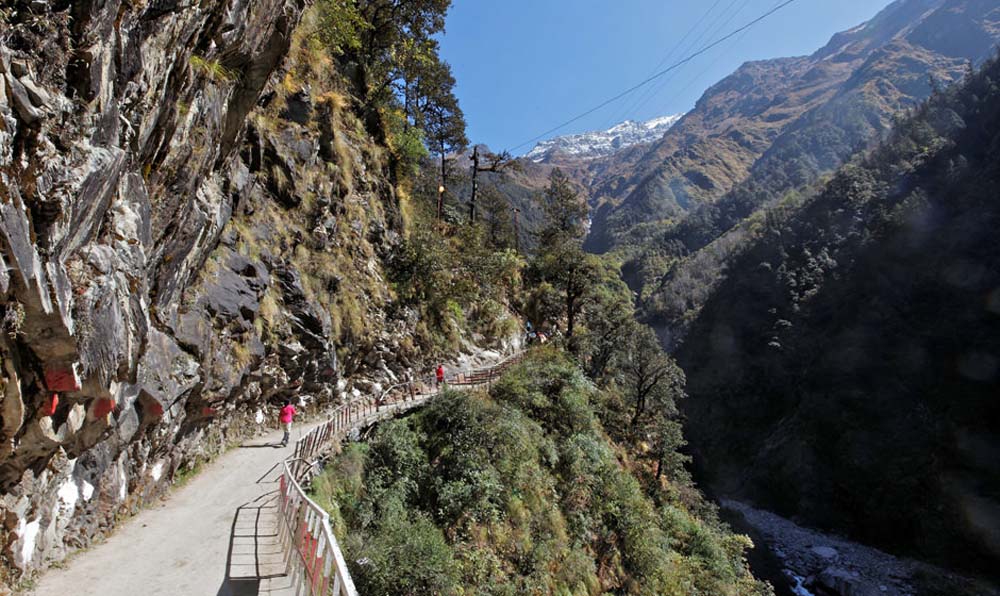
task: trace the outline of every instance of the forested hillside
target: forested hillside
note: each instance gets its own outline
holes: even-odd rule
[[[344,540],[354,579],[364,594],[553,594],[598,595],[607,593],[717,596],[772,593],[768,586],[752,579],[743,558],[750,541],[723,527],[690,484],[673,447],[669,447],[653,480],[645,462],[609,438],[604,423],[614,428],[615,390],[597,390],[569,358],[554,349],[535,351],[526,362],[506,374],[487,394],[448,393],[417,414],[379,427],[369,442],[350,445],[316,482],[317,496],[331,511],[337,532]],[[611,420],[599,416],[608,407]]]
[[[995,575],[1000,557],[1000,538],[996,533],[1000,501],[997,391],[1000,369],[1000,245],[995,241],[1000,214],[997,191],[1000,175],[1000,62],[995,59],[956,88],[936,91],[929,101],[898,119],[891,136],[871,153],[844,167],[798,210],[772,210],[759,224],[759,238],[731,266],[731,275],[711,295],[677,355],[688,376],[687,428],[699,468],[717,494],[747,498],[772,509],[892,550]]]
[[[640,295],[643,318],[655,325],[669,348],[678,344],[713,286],[731,270],[731,262],[755,237],[766,209],[780,203],[790,208],[822,178],[891,128],[894,115],[926,98],[935,89],[960,79],[970,64],[982,64],[1000,38],[1000,12],[993,2],[978,0],[901,0],[890,5],[867,23],[833,37],[825,47],[807,57],[749,63],[708,90],[689,114],[640,160],[629,165],[630,177],[596,179],[589,190],[593,201],[605,204],[596,213],[588,247],[595,251],[617,246],[628,282]]]
[[[543,217],[539,225],[534,254],[517,271],[523,284],[512,303],[539,335],[551,338],[550,345],[531,352],[526,363],[510,371],[485,394],[446,394],[414,416],[379,427],[368,442],[350,447],[332,463],[315,486],[317,498],[329,509],[345,542],[353,576],[364,593],[379,594],[683,594],[768,594],[769,587],[753,579],[743,558],[750,542],[722,525],[689,478],[676,404],[684,398],[684,374],[663,351],[651,330],[635,321],[630,295],[612,263],[582,250],[587,210],[578,189],[566,175],[554,169],[542,196]]]

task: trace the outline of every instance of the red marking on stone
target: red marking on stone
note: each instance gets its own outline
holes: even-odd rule
[[[93,413],[96,418],[103,418],[113,411],[115,404],[114,400],[102,398],[103,399],[98,399],[93,408]]]
[[[148,409],[150,416],[156,417],[160,417],[164,414],[164,410],[162,405],[158,402],[154,402],[149,405]]]
[[[207,416],[213,416],[216,414],[216,410],[214,408],[208,407],[204,407],[202,410],[202,415]]]
[[[75,371],[71,368],[59,368],[57,369],[50,369],[45,371],[45,383],[47,388],[52,391],[63,392],[79,391],[81,387]]]
[[[42,416],[51,416],[55,414],[59,401],[58,394],[54,393],[44,401],[41,410]]]

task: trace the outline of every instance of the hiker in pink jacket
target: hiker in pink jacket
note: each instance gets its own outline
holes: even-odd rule
[[[279,419],[284,428],[284,435],[281,445],[286,446],[290,438],[292,423],[297,412],[296,408],[292,405],[290,400],[285,402],[285,404],[281,409]]]

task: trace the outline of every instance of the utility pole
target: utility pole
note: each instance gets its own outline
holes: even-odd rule
[[[478,172],[490,172],[501,174],[510,169],[520,170],[520,166],[509,152],[505,151],[499,154],[497,154],[487,151],[485,156],[481,156],[479,151],[478,146],[474,146],[473,152],[471,157],[472,163],[472,187],[470,201],[470,224],[474,223],[475,219],[476,204],[478,189]],[[487,165],[480,165],[484,159]]]
[[[469,222],[471,226],[475,221],[476,199],[477,196],[478,186],[477,174],[480,170],[479,163],[479,155],[478,146],[474,146],[472,157],[472,187],[469,210]]]
[[[438,211],[437,215],[439,220],[441,220],[443,216],[443,195],[445,191],[445,186],[447,178],[447,155],[445,149],[445,145],[442,141],[440,148],[441,170],[441,179],[438,191],[439,195],[438,200]]]

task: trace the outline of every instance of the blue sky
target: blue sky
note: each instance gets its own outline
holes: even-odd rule
[[[509,149],[583,112],[635,84],[678,59],[736,29],[779,4],[779,0],[454,0],[442,41],[442,55],[453,67],[458,82],[457,93],[466,115],[470,140],[498,149]],[[626,119],[642,120],[689,110],[704,90],[748,60],[808,54],[825,44],[832,34],[862,23],[888,4],[890,0],[797,0],[746,33],[719,46],[645,89],[550,136],[604,128]],[[532,147],[524,145],[514,152],[521,155]]]

